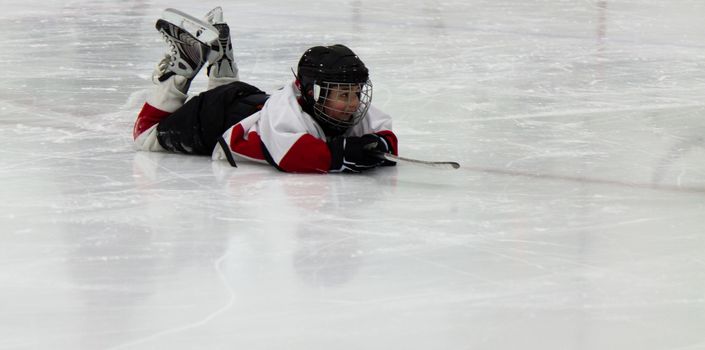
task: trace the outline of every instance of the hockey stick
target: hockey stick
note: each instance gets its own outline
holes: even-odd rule
[[[370,152],[379,158],[394,162],[400,162],[398,161],[406,162],[417,165],[435,168],[448,169],[457,169],[461,166],[459,163],[450,161],[427,161],[408,158],[397,156],[390,153],[386,153],[377,151],[372,151]]]

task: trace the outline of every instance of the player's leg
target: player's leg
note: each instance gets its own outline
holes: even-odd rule
[[[155,127],[165,118],[181,107],[186,100],[187,92],[192,80],[205,63],[210,50],[209,46],[199,41],[187,31],[163,19],[159,19],[156,24],[156,28],[162,35],[169,46],[168,51],[165,56],[158,64],[153,74],[153,81],[155,85],[146,102],[139,114],[134,126],[133,135],[138,149],[149,150],[164,150],[157,142]]]
[[[218,139],[228,128],[259,109],[266,99],[266,95],[255,87],[238,81],[238,70],[233,58],[228,26],[222,20],[222,9],[216,8],[207,14],[205,20],[201,21],[178,11],[172,10],[168,13],[177,21],[187,15],[188,24],[197,28],[207,28],[220,34],[217,40],[213,40],[210,45],[206,45],[196,38],[201,31],[179,27],[163,19],[157,22],[157,27],[170,45],[170,51],[166,58],[160,62],[153,77],[156,87],[141,112],[135,127],[136,138],[142,138],[138,131],[148,129],[151,142],[146,143],[154,148],[149,150],[164,150],[189,154],[210,155]],[[191,81],[206,62],[208,62],[209,90],[204,92],[184,103]]]

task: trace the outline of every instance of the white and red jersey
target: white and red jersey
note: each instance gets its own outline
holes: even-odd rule
[[[215,146],[211,157],[216,160],[226,160],[230,157],[237,162],[242,161],[252,161],[262,163],[270,163],[279,169],[288,172],[325,173],[331,171],[331,154],[324,131],[309,114],[303,111],[298,101],[298,89],[293,80],[283,88],[274,92],[261,109],[228,129],[222,135],[227,147]],[[384,137],[389,144],[392,153],[397,154],[397,139],[392,130],[392,120],[389,115],[371,105],[366,116],[356,125],[348,130],[341,136],[360,136],[374,133]],[[154,151],[159,149],[156,139],[156,126],[148,126],[143,123],[135,129],[135,141],[138,149]],[[142,118],[147,119],[148,115],[154,114],[159,110],[153,110]],[[137,130],[144,132],[155,135],[144,135]],[[148,103],[142,111],[149,110]]]

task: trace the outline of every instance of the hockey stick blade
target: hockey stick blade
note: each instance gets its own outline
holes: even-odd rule
[[[388,153],[381,152],[377,151],[372,151],[372,153],[379,158],[387,160],[394,162],[406,162],[417,165],[435,168],[448,169],[456,169],[460,168],[460,164],[456,162],[448,161],[427,161],[408,158],[398,156]]]
[[[213,42],[218,39],[219,32],[215,27],[210,24],[183,12],[172,8],[166,8],[162,14],[162,19],[175,25],[185,30],[195,38],[204,44],[209,45]]]

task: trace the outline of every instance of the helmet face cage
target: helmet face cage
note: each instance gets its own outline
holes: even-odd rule
[[[323,82],[314,84],[313,89],[314,104],[313,108],[315,117],[333,127],[339,129],[346,129],[357,124],[365,117],[370,106],[372,95],[372,83],[368,80],[363,83],[355,83]]]

